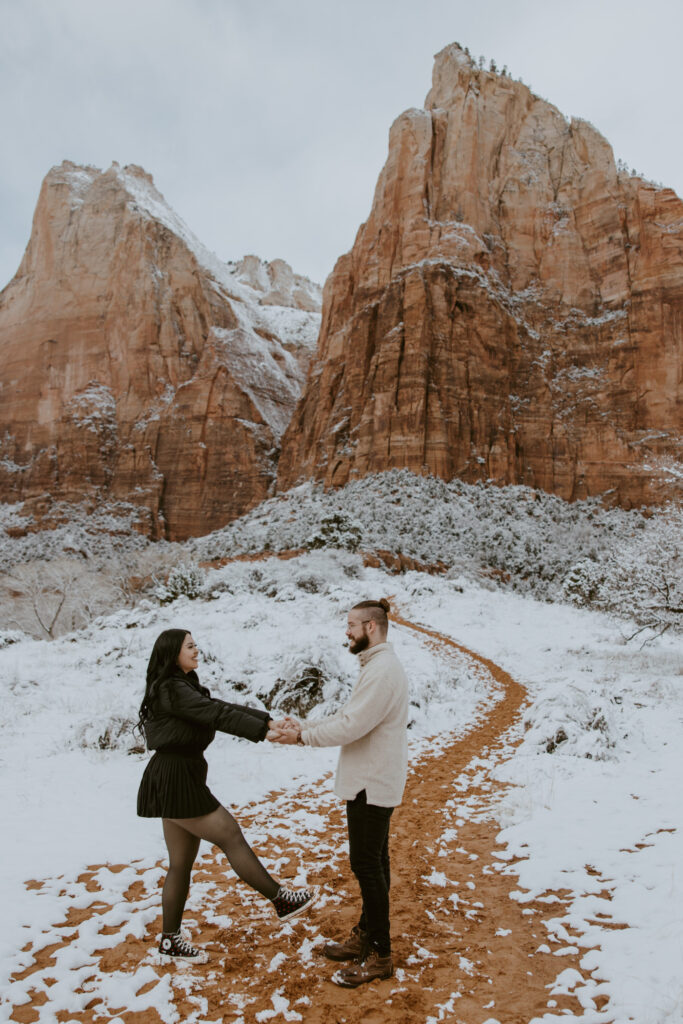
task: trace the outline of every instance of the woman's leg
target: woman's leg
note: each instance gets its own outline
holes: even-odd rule
[[[193,818],[172,820],[175,826],[199,839],[203,839],[219,847],[225,854],[232,868],[241,879],[268,899],[274,900],[280,888],[279,883],[271,877],[248,844],[236,820],[224,807],[220,806],[209,815]]]
[[[164,835],[169,855],[169,866],[162,891],[163,933],[176,933],[180,928],[181,920],[189,888],[191,870],[196,857],[199,845],[199,839],[177,823],[169,819],[162,819]]]

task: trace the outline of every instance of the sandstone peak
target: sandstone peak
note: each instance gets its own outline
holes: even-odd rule
[[[117,161],[113,161],[109,168],[105,170],[92,165],[80,165],[67,160],[49,170],[44,180],[44,186],[64,186],[69,190],[71,202],[79,206],[91,188],[105,184],[119,188],[128,193],[131,199],[136,198],[141,188],[152,201],[167,207],[171,219],[175,215],[155,185],[153,176],[140,166],[132,164],[121,167]]]
[[[267,305],[289,306],[315,312],[320,312],[322,298],[322,288],[305,276],[295,274],[290,265],[283,259],[278,259],[268,262],[255,255],[247,255],[241,260],[229,265],[237,280],[247,285],[257,293],[259,304]]]
[[[320,312],[322,293],[321,287],[304,276],[296,274],[285,260],[264,261],[257,256],[246,256],[240,261],[224,262],[206,248],[167,202],[155,185],[152,175],[138,165],[130,164],[122,167],[115,160],[105,172],[91,165],[78,165],[66,160],[49,170],[43,184],[36,214],[39,218],[42,206],[58,207],[65,202],[72,211],[78,209],[87,201],[90,214],[94,209],[103,210],[106,217],[123,201],[132,213],[162,225],[184,244],[200,266],[235,299],[255,301],[265,305],[277,305],[313,312]],[[243,285],[252,291],[245,291]]]
[[[267,496],[274,480],[279,440],[299,395],[320,322],[315,300],[316,286],[295,274],[283,261],[263,265],[268,291],[258,290],[241,278],[240,264],[226,264],[209,252],[170,207],[143,168],[113,164],[106,171],[65,161],[46,175],[35,212],[31,238],[17,275],[0,294],[0,343],[4,351],[0,395],[0,500],[25,502],[27,510],[41,516],[54,500],[136,504],[147,514],[146,528],[155,536],[179,538],[217,528]]]
[[[321,336],[305,393],[283,443],[278,482],[284,488],[310,475],[336,486],[352,477],[395,467],[466,479],[528,484],[571,499],[601,493],[626,505],[667,500],[681,485],[683,327],[683,202],[672,192],[618,171],[610,145],[588,121],[567,117],[510,76],[480,69],[457,43],[438,53],[425,108],[406,111],[391,127],[388,157],[379,177],[369,218],[360,228],[352,251],[340,259],[326,285]]]
[[[432,87],[426,98],[424,105],[425,109],[432,109],[436,107],[446,107],[452,103],[459,87],[466,86],[473,75],[479,73],[476,63],[472,58],[458,43],[452,43],[444,48],[435,55],[432,76]]]

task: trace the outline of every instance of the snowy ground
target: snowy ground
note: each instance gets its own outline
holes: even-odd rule
[[[127,752],[136,742],[126,725],[135,718],[147,657],[156,633],[172,624],[191,629],[204,653],[199,676],[218,697],[279,707],[313,679],[314,716],[336,707],[352,685],[357,663],[342,647],[345,610],[359,598],[391,595],[406,617],[439,630],[499,664],[530,691],[523,742],[494,770],[513,784],[495,809],[511,861],[508,870],[519,876],[520,901],[551,889],[571,890],[571,899],[554,920],[555,933],[590,949],[587,964],[596,969],[592,992],[610,995],[609,1017],[590,1009],[591,987],[586,985],[584,1022],[613,1020],[652,1024],[683,1019],[680,965],[683,952],[683,812],[678,791],[683,720],[683,659],[680,639],[666,637],[642,650],[622,640],[627,628],[606,616],[478,587],[473,581],[410,574],[397,578],[364,567],[356,555],[328,552],[311,554],[286,562],[235,563],[215,573],[214,599],[129,609],[52,643],[22,640],[0,650],[0,683],[4,691],[0,762],[5,822],[2,839],[4,921],[0,941],[0,991],[9,996],[8,976],[27,961],[20,949],[64,916],[63,892],[89,864],[146,864],[156,880],[164,849],[157,823],[134,817],[135,794],[146,756]],[[462,734],[498,695],[470,660],[434,650],[409,631],[394,628],[392,638],[413,682],[412,749],[423,749],[426,736],[444,732]],[[324,776],[336,761],[335,751],[280,749],[219,736],[209,752],[210,786],[237,814],[245,804]],[[158,893],[139,910],[141,927],[158,912]],[[26,889],[25,880],[59,877],[39,890]],[[562,976],[559,985],[575,985],[578,979]]]

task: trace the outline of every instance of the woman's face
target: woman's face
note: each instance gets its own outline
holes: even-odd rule
[[[183,672],[188,673],[196,669],[198,664],[198,649],[190,633],[185,636],[177,661],[178,665]]]

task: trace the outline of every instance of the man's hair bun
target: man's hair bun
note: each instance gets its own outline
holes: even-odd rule
[[[382,631],[386,632],[388,625],[388,616],[390,609],[390,602],[385,598],[377,600],[368,600],[360,602],[354,606],[354,610],[362,610],[366,611],[368,617],[375,620]]]

